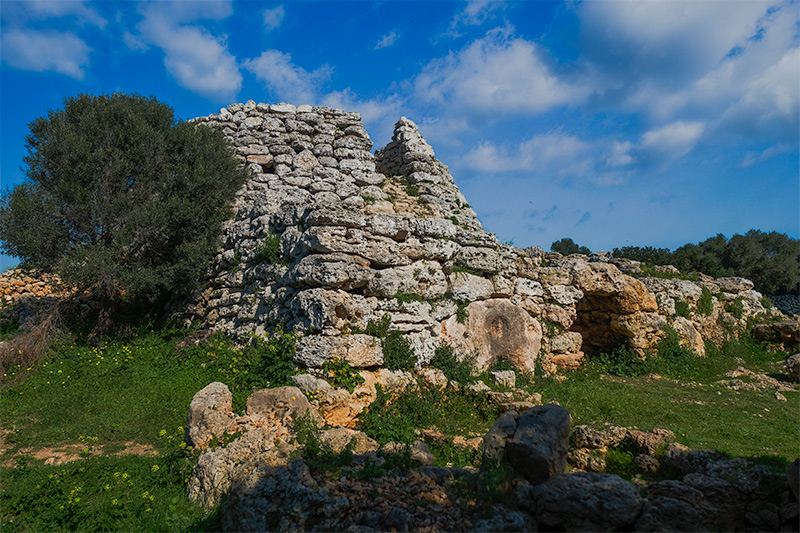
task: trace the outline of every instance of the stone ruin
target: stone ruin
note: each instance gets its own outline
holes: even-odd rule
[[[579,365],[585,354],[624,342],[642,354],[662,336],[665,325],[672,325],[684,342],[702,356],[705,339],[720,340],[756,314],[780,312],[765,310],[751,282],[741,278],[688,280],[631,277],[639,269],[636,262],[609,258],[609,253],[565,256],[535,248],[522,249],[500,242],[484,229],[448,170],[409,119],[398,120],[390,144],[375,152],[358,113],[318,107],[248,102],[231,105],[210,116],[194,119],[195,123],[222,131],[253,175],[236,197],[234,218],[225,225],[222,249],[213,261],[208,287],[189,311],[208,328],[233,334],[264,335],[278,325],[304,333],[297,346],[295,362],[313,371],[332,358],[344,359],[357,369],[380,368],[384,361],[381,339],[366,334],[368,323],[390,316],[392,329],[399,330],[412,346],[420,367],[430,361],[440,343],[450,344],[463,353],[475,353],[482,369],[503,358],[520,370],[552,372]],[[713,294],[711,310],[697,311],[705,287]],[[729,312],[734,302],[740,311]]]

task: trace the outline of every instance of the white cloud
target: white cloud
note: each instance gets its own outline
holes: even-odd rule
[[[193,26],[180,24],[204,18],[221,19],[227,17],[231,12],[230,2],[175,2],[148,4],[145,13],[145,18],[138,26],[142,39],[161,48],[165,54],[164,63],[168,71],[180,85],[198,94],[226,98],[233,98],[241,87],[242,79],[236,59],[228,50],[225,36],[215,37],[203,29]],[[129,44],[136,46],[135,40],[128,39]]]
[[[415,79],[415,94],[423,100],[478,114],[489,114],[540,113],[555,107],[573,105],[585,99],[591,89],[574,86],[559,77],[543,59],[543,50],[535,43],[517,38],[509,38],[509,27],[492,30],[487,37],[477,40],[461,51],[431,62]]]
[[[458,23],[466,25],[481,25],[491,16],[494,11],[503,7],[503,2],[496,0],[468,0],[466,7],[455,19]]]
[[[18,5],[24,8],[26,18],[37,19],[57,18],[71,16],[75,16],[80,23],[85,23],[96,26],[102,29],[106,26],[107,22],[97,11],[89,7],[86,1],[56,0],[29,0]],[[6,6],[13,3],[9,2]]]
[[[679,121],[657,129],[646,132],[642,137],[641,148],[652,151],[666,153],[674,157],[679,157],[684,155],[692,149],[704,131],[705,125],[701,122],[687,122]]]
[[[490,174],[513,173],[526,179],[533,177],[541,179],[554,179],[571,181],[575,179],[591,179],[594,173],[594,157],[595,148],[593,144],[559,131],[554,131],[535,136],[512,147],[498,146],[489,141],[483,141],[469,151],[457,165],[466,171]]]
[[[642,0],[635,2],[582,2],[577,4],[576,12],[580,20],[583,52],[592,62],[612,71],[625,73],[626,78],[644,75],[680,83],[687,77],[700,76],[712,68],[734,48],[744,44],[756,31],[758,18],[767,12],[770,6],[767,2],[745,2],[739,1],[675,2]]]
[[[310,72],[293,63],[290,54],[275,50],[266,50],[259,57],[245,61],[242,65],[252,73],[271,90],[278,99],[299,104],[313,104],[319,102],[319,86],[330,78],[331,70],[327,65]]]
[[[148,49],[148,45],[139,37],[135,35],[128,31],[124,31],[122,35],[123,41],[128,48],[133,51],[143,51]]]
[[[397,31],[393,30],[387,34],[380,39],[375,45],[374,49],[377,50],[388,47],[394,45],[398,37]]]
[[[752,79],[744,89],[744,93],[721,117],[722,126],[735,127],[756,137],[763,136],[785,140],[797,140],[800,112],[800,93],[797,88],[800,77],[800,48],[795,48],[788,51],[777,63],[766,68],[758,78]]]
[[[760,152],[756,151],[748,151],[745,155],[744,159],[740,162],[739,166],[744,168],[760,163],[778,155],[795,150],[797,149],[796,145],[788,144],[779,144],[770,147]]]
[[[630,170],[636,167],[658,165],[665,165],[670,161],[685,156],[696,146],[706,129],[706,125],[702,122],[691,122],[677,121],[665,126],[647,131],[643,134],[639,143],[635,144],[629,141],[619,142],[614,142],[608,151],[601,158],[604,163],[604,168],[600,176],[606,176],[602,179],[610,184],[616,180],[625,178],[624,170]]]
[[[10,66],[21,69],[39,72],[54,71],[78,79],[84,79],[84,70],[89,64],[90,47],[82,40],[71,33],[52,31],[43,31],[12,29],[4,32],[2,43],[2,58]]]
[[[285,10],[282,4],[275,7],[263,10],[262,15],[265,30],[268,32],[275,30],[281,25],[285,16]]]
[[[716,139],[738,135],[757,142],[796,142],[798,135],[800,60],[797,47],[798,31],[796,4],[785,2],[583,2],[575,7],[581,26],[583,56],[579,60],[586,74],[580,83],[594,86],[599,97],[595,107],[630,112],[645,112],[654,123],[678,122],[706,122],[705,134]]]

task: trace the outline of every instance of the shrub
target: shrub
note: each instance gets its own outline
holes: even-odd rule
[[[435,351],[434,357],[431,361],[431,366],[442,371],[449,380],[454,381],[462,385],[467,385],[474,382],[473,376],[475,369],[475,363],[476,357],[472,355],[463,354],[459,357],[454,348],[446,344],[441,344]]]
[[[713,297],[710,290],[706,287],[703,287],[700,298],[697,305],[697,312],[704,316],[710,316],[713,311]]]
[[[401,304],[413,302],[425,302],[426,300],[423,296],[411,293],[408,293],[398,290],[395,295],[395,299]]]
[[[676,297],[675,302],[675,315],[686,318],[690,318],[691,314],[691,309],[688,303]]]
[[[766,309],[771,309],[775,307],[775,305],[772,299],[767,296],[762,296],[761,303],[762,306]]]
[[[281,254],[281,241],[280,236],[271,233],[266,236],[256,248],[252,260],[254,264],[264,264],[262,263],[277,265],[287,263]]]
[[[192,294],[202,281],[210,259],[217,250],[222,222],[229,217],[231,201],[249,175],[231,153],[220,131],[175,121],[172,108],[151,98],[118,93],[98,96],[84,95],[65,98],[64,107],[32,122],[26,141],[28,155],[25,159],[27,180],[0,198],[0,237],[2,252],[21,258],[23,265],[57,272],[65,283],[79,288],[79,292],[91,289],[99,300],[99,319],[94,333],[99,337],[109,330],[122,295],[149,303],[181,300]]]
[[[625,343],[621,343],[608,352],[604,352],[591,360],[591,364],[601,372],[607,374],[622,377],[634,377],[648,373],[648,367],[647,362],[639,357],[636,352]]]
[[[326,361],[323,365],[323,370],[327,373],[329,380],[334,387],[339,388],[345,388],[352,394],[357,386],[364,383],[364,378],[359,375],[356,370],[352,368],[350,364],[346,361],[341,359],[334,359]]]
[[[409,342],[398,329],[387,333],[382,342],[382,346],[384,357],[384,366],[391,370],[406,370],[411,369],[417,364],[417,359]]]
[[[743,298],[740,296],[733,301],[729,303],[725,304],[724,309],[729,313],[738,319],[742,318],[744,314],[744,307]]]
[[[456,319],[459,324],[465,324],[467,318],[469,314],[467,308],[470,302],[458,302],[457,304]]]
[[[388,333],[391,326],[391,316],[387,313],[385,313],[380,320],[376,321],[372,320],[369,321],[365,331],[365,334],[380,338],[384,338]]]

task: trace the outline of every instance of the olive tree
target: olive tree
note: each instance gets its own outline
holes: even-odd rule
[[[0,246],[4,252],[20,258],[23,265],[55,272],[80,291],[91,290],[99,303],[98,333],[105,332],[123,295],[142,301],[161,302],[185,297],[197,288],[218,245],[222,222],[229,216],[232,199],[247,177],[247,171],[239,164],[219,131],[176,120],[172,108],[152,98],[119,93],[97,96],[84,94],[64,99],[64,109],[52,110],[29,125],[30,133],[26,138],[25,181],[0,197]]]

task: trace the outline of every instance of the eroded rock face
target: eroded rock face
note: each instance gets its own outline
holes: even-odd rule
[[[637,486],[614,475],[582,472],[558,475],[531,489],[529,502],[522,502],[530,507],[540,527],[550,530],[575,531],[615,531],[629,529],[636,521],[641,511],[643,503]]]
[[[585,355],[625,342],[644,356],[669,324],[677,329],[685,344],[702,354],[704,339],[722,340],[725,330],[742,326],[749,317],[764,311],[750,281],[734,278],[701,281],[636,279],[624,273],[642,273],[635,262],[611,259],[607,253],[565,256],[535,248],[524,250],[500,243],[492,234],[486,233],[447,169],[410,119],[398,120],[391,143],[372,155],[372,144],[358,114],[324,107],[258,104],[252,101],[223,108],[219,113],[193,120],[197,124],[221,130],[253,175],[237,196],[234,219],[225,224],[222,247],[212,265],[208,288],[188,312],[210,329],[237,334],[248,332],[264,336],[277,324],[306,334],[298,346],[296,363],[314,369],[335,356],[359,368],[376,370],[384,363],[381,341],[361,333],[388,314],[394,329],[401,331],[414,350],[420,367],[430,361],[439,342],[450,342],[466,352],[478,351],[481,367],[503,357],[520,369],[532,372],[537,364],[547,372],[579,366]],[[713,294],[710,313],[696,311],[705,287]],[[676,317],[676,306],[679,301],[691,306],[689,318]],[[744,311],[738,319],[724,309],[734,303]]]
[[[555,404],[532,407],[518,416],[516,429],[512,437],[506,441],[506,456],[511,465],[532,484],[542,483],[549,478],[564,473],[566,467],[569,436],[570,416],[567,410]]]
[[[466,353],[479,353],[477,363],[480,368],[487,368],[496,360],[503,359],[512,363],[515,367],[533,373],[541,344],[542,332],[540,324],[524,310],[507,299],[492,299],[471,303],[466,309],[468,314],[463,324],[458,322],[458,318],[454,316],[443,323],[441,336],[442,340],[460,348]]]
[[[234,425],[234,417],[232,413],[232,394],[225,384],[218,382],[213,382],[195,394],[189,407],[187,427],[188,435],[188,444],[199,449],[206,448],[213,438],[221,439],[228,428]]]

